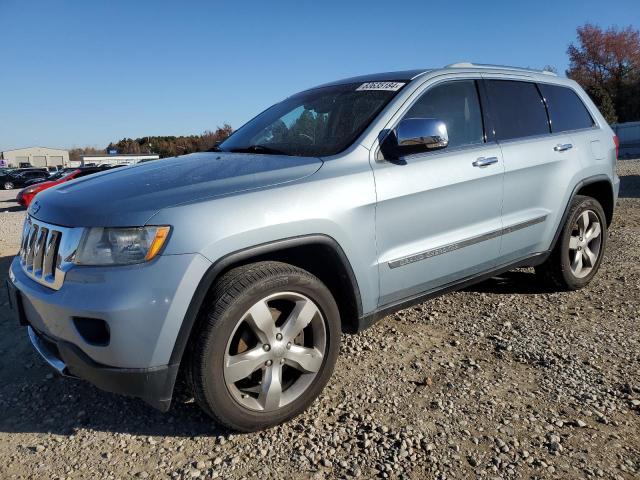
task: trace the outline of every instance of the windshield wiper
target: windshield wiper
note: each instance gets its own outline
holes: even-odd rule
[[[244,153],[256,153],[278,155],[290,155],[283,151],[262,145],[256,144],[254,145],[250,145],[246,147],[241,147],[235,148],[228,150],[229,152]]]

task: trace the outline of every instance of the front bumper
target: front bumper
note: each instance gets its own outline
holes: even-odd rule
[[[136,369],[114,368],[94,362],[76,346],[68,342],[51,340],[28,325],[28,335],[33,346],[46,362],[61,375],[86,380],[102,390],[118,394],[140,398],[158,410],[165,412],[169,409],[179,364],[143,369]]]
[[[188,307],[199,282],[211,263],[199,254],[160,256],[147,264],[118,267],[74,267],[69,270],[60,289],[54,290],[34,281],[23,271],[18,257],[13,260],[10,271],[10,288],[18,291],[20,315],[29,330],[29,335],[34,346],[50,365],[61,373],[86,380],[105,390],[131,396],[139,397],[161,410],[168,408],[179,364],[172,364],[171,355]],[[109,341],[105,344],[93,343],[77,329],[77,318],[100,319],[108,325]]]

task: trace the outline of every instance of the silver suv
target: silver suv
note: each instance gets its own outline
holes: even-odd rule
[[[11,264],[9,287],[12,303],[35,348],[60,373],[86,379],[102,389],[141,398],[164,412],[169,408],[177,376],[184,375],[201,407],[217,421],[235,430],[250,431],[284,422],[302,411],[318,396],[332,374],[343,332],[358,332],[389,313],[519,266],[534,266],[540,279],[561,290],[579,289],[591,282],[602,260],[619,187],[615,134],[578,84],[548,72],[457,63],[441,69],[392,72],[342,80],[297,93],[261,113],[212,151],[110,171],[67,183],[39,194],[28,211],[20,253]]]

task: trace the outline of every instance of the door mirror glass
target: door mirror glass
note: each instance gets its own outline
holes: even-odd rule
[[[399,123],[393,132],[388,135],[382,145],[382,151],[385,157],[392,159],[411,154],[436,150],[446,148],[449,143],[447,128],[444,122],[438,119],[432,118],[406,118]]]

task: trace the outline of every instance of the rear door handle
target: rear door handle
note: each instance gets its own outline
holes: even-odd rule
[[[560,152],[568,150],[574,147],[573,146],[573,145],[568,143],[566,144],[559,144],[554,147],[554,149],[556,152]]]
[[[496,157],[481,157],[477,159],[471,164],[475,167],[479,167],[482,168],[498,162],[498,158]]]

